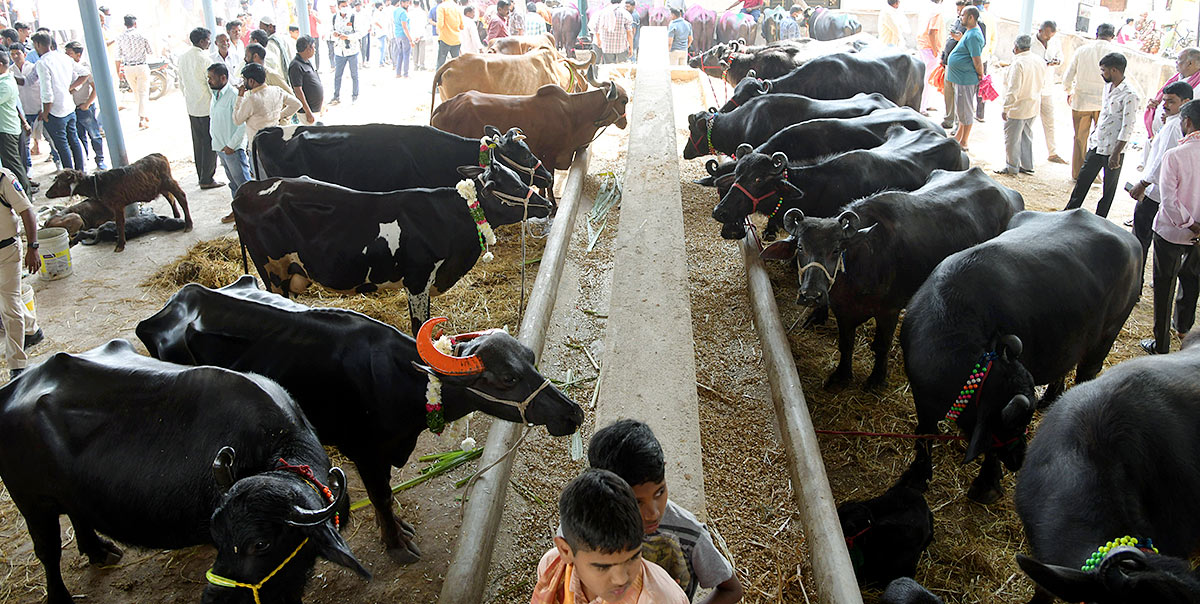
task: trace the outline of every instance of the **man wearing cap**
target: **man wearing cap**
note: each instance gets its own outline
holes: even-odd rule
[[[31,273],[37,273],[41,266],[41,259],[39,255],[36,219],[32,205],[12,172],[5,168],[0,168],[0,227],[0,315],[5,332],[5,345],[11,380],[17,378],[24,370],[28,362],[26,349],[31,348],[44,338],[44,334],[21,299],[21,264]],[[22,247],[17,231],[18,215],[23,226],[28,244]]]
[[[289,63],[290,52],[288,52],[289,44],[282,35],[278,33],[272,17],[268,15],[260,17],[259,28],[268,34],[268,42],[263,46],[267,49],[266,64],[267,69],[278,74],[285,74]]]

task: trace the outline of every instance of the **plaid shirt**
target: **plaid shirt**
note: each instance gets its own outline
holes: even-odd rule
[[[526,15],[525,24],[525,35],[533,36],[536,35],[543,35],[547,33],[546,23],[542,17],[536,13],[530,13]]]
[[[116,39],[117,51],[117,58],[124,65],[137,65],[146,63],[147,56],[153,53],[151,47],[147,39],[138,32],[136,28],[128,29]]]
[[[629,44],[627,32],[632,33],[633,29],[633,21],[631,15],[625,10],[621,4],[613,4],[610,8],[600,13],[597,17],[594,30],[597,36],[601,51],[607,54],[619,54],[629,51]]]

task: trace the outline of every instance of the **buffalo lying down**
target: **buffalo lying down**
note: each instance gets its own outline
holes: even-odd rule
[[[294,394],[324,443],[333,445],[355,463],[372,502],[388,554],[400,562],[414,562],[421,554],[413,542],[413,528],[394,516],[389,482],[392,467],[404,467],[427,423],[426,392],[431,374],[441,381],[445,421],[452,421],[477,410],[508,421],[545,425],[551,435],[571,435],[583,421],[583,411],[536,370],[533,353],[506,333],[498,330],[457,336],[453,358],[436,352],[429,341],[431,328],[421,330],[423,340],[417,341],[394,328],[349,310],[308,307],[257,289],[253,277],[243,276],[237,283],[215,290],[193,284],[183,287],[156,315],[139,323],[136,332],[152,355],[162,359],[191,364],[207,364],[264,375],[276,380]]]
[[[239,583],[256,584],[265,581],[252,601],[247,589],[222,586],[218,578],[204,590],[204,603],[297,603],[318,555],[370,577],[338,533],[350,524],[343,473],[334,468],[303,413],[283,388],[267,378],[210,367],[185,367],[138,355],[126,340],[114,340],[103,346],[80,354],[57,353],[0,390],[0,477],[27,523],[36,554],[46,570],[48,603],[69,604],[73,601],[60,572],[61,543],[59,516],[69,516],[80,552],[94,565],[115,565],[123,552],[96,532],[125,543],[153,549],[176,549],[210,542],[218,550],[211,574]]]

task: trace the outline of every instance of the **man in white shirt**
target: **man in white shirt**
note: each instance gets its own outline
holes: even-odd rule
[[[468,5],[463,7],[463,30],[461,36],[461,54],[478,53],[483,53],[485,49],[479,34],[479,26],[476,18],[475,7]]]
[[[337,13],[334,18],[331,37],[334,41],[334,63],[335,67],[334,84],[334,93],[329,105],[336,105],[340,103],[340,89],[344,70],[349,66],[352,83],[352,103],[357,100],[359,92],[358,57],[361,50],[360,42],[367,33],[370,24],[358,21],[357,15],[351,12],[347,0],[337,0]]]
[[[1013,50],[1015,57],[1007,75],[1002,115],[1006,148],[1006,168],[994,171],[1001,174],[1033,173],[1032,138],[1032,124],[1038,113],[1046,67],[1043,59],[1030,51],[1032,40],[1028,34],[1016,37]]]
[[[236,52],[234,45],[232,41],[227,33],[219,33],[215,40],[215,48],[212,54],[210,64],[218,62],[225,64],[231,78],[231,81],[235,86],[240,83],[240,70],[244,63],[244,48],[240,53]]]
[[[1031,52],[1042,58],[1046,65],[1044,82],[1042,86],[1039,113],[1049,155],[1048,161],[1052,163],[1065,164],[1068,163],[1058,155],[1056,151],[1054,112],[1055,70],[1062,61],[1062,53],[1060,40],[1056,37],[1057,27],[1055,21],[1045,21],[1039,29],[1032,41]]]
[[[87,73],[79,74],[77,64],[59,50],[51,50],[51,39],[48,33],[39,32],[32,37],[35,49],[40,57],[35,66],[38,75],[41,106],[39,120],[43,121],[57,151],[64,168],[73,168],[82,172],[85,168],[83,153],[76,130],[75,106],[70,89],[81,85],[86,81]]]
[[[192,46],[180,56],[178,63],[179,71],[179,85],[184,97],[186,109],[189,117],[195,167],[200,189],[211,189],[221,187],[226,183],[214,181],[217,158],[211,147],[210,124],[210,107],[212,96],[208,83],[207,68],[213,61],[208,51],[211,39],[211,31],[202,27],[197,27],[188,34]]]
[[[1096,215],[1106,217],[1116,192],[1123,161],[1123,154],[1125,146],[1132,136],[1138,120],[1139,98],[1124,73],[1128,62],[1122,53],[1113,52],[1100,59],[1099,64],[1103,80],[1109,84],[1103,96],[1103,104],[1095,127],[1087,141],[1088,151],[1068,203],[1064,209],[1080,208],[1100,169],[1104,169],[1103,195],[1097,204]]]
[[[235,102],[233,112],[233,124],[238,125],[245,125],[246,140],[252,145],[255,136],[259,130],[270,126],[281,125],[283,121],[295,114],[301,107],[300,101],[279,87],[265,85],[266,72],[264,67],[256,63],[246,64],[242,71],[243,83],[238,89],[238,97]]]
[[[886,5],[881,9],[879,17],[879,37],[881,42],[888,45],[902,48],[906,47],[904,36],[910,31],[907,19],[899,10],[899,0],[887,0]]]
[[[260,18],[259,27],[268,34],[268,41],[264,46],[267,50],[266,65],[267,69],[282,75],[286,74],[291,55],[288,49],[292,46],[293,42],[277,31],[273,18],[268,14]]]
[[[1141,179],[1129,191],[1130,196],[1137,201],[1134,212],[1133,233],[1142,244],[1144,266],[1152,241],[1152,224],[1160,206],[1161,197],[1160,184],[1162,158],[1167,151],[1177,146],[1183,135],[1179,110],[1185,102],[1193,99],[1194,93],[1192,87],[1185,82],[1176,81],[1168,85],[1164,89],[1160,106],[1166,119],[1159,129],[1159,133],[1148,145],[1145,167]]]
[[[72,101],[76,108],[76,129],[85,159],[90,145],[95,155],[97,170],[108,170],[104,157],[104,141],[98,119],[96,103],[97,97],[93,79],[88,65],[82,61],[84,51],[81,42],[73,41],[64,46],[64,52],[75,62],[78,68],[75,75],[86,74],[86,79],[82,85],[72,87]]]
[[[1116,32],[1112,24],[1104,23],[1097,28],[1096,40],[1077,49],[1064,75],[1063,85],[1068,94],[1068,102],[1072,110],[1074,133],[1074,142],[1072,160],[1072,178],[1077,179],[1082,168],[1088,146],[1089,132],[1098,119],[1105,92],[1105,83],[1095,68],[1102,57],[1119,50],[1112,40]]]

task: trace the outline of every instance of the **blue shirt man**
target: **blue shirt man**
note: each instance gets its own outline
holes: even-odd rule
[[[689,39],[692,35],[692,30],[691,25],[678,14],[677,9],[672,9],[672,14],[673,18],[668,27],[668,35],[671,51],[687,51],[689,46]]]

